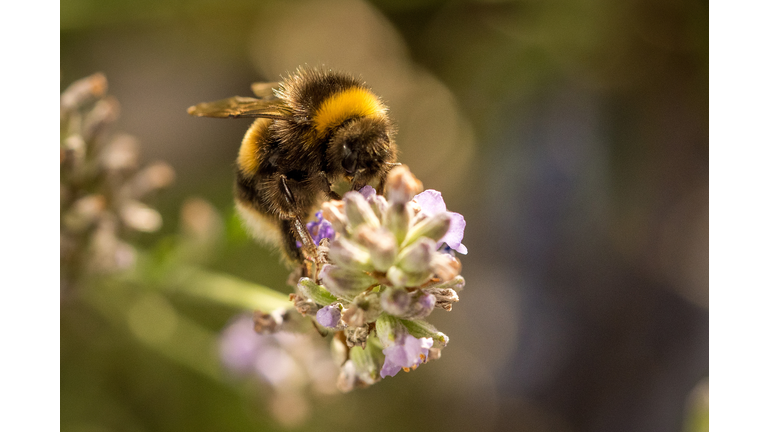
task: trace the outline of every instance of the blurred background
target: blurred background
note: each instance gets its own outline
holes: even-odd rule
[[[162,218],[162,228],[124,235],[125,241],[141,253],[133,258],[142,276],[112,279],[86,278],[78,287],[62,281],[61,328],[61,429],[65,431],[439,430],[450,431],[708,431],[708,231],[708,2],[689,0],[454,1],[422,0],[335,1],[171,0],[65,0],[61,2],[61,87],[100,71],[120,109],[109,129],[131,134],[139,144],[142,165],[162,160],[175,171],[173,184],[148,199]],[[218,364],[217,335],[244,310],[197,301],[179,293],[153,290],[158,262],[183,260],[211,272],[288,292],[287,272],[275,254],[249,240],[235,217],[232,198],[234,159],[249,121],[192,118],[185,113],[188,105],[249,93],[252,81],[276,81],[301,65],[325,65],[361,76],[386,103],[397,126],[401,160],[430,188],[441,190],[449,209],[465,215],[468,253],[462,260],[467,286],[452,312],[436,311],[429,319],[452,339],[439,361],[346,395],[315,391],[285,396],[263,380],[234,377]]]

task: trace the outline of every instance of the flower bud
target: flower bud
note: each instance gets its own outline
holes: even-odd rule
[[[361,226],[358,230],[355,237],[359,242],[367,248],[370,253],[370,258],[374,268],[379,271],[385,271],[394,264],[397,250],[397,245],[394,236],[387,230],[382,227],[377,228],[373,228],[369,226]]]
[[[383,354],[371,344],[363,348],[356,346],[350,348],[349,357],[355,367],[355,373],[360,380],[367,385],[374,384],[380,380],[379,371],[383,363]]]
[[[74,109],[92,99],[101,97],[106,93],[107,87],[107,81],[105,77],[102,73],[98,73],[74,82],[62,93],[60,103],[62,115],[66,112]]]
[[[125,225],[134,230],[142,232],[153,232],[158,230],[162,224],[162,216],[154,209],[138,201],[133,200],[129,200],[120,208],[120,216]]]
[[[407,273],[420,274],[430,271],[430,264],[435,253],[436,245],[433,239],[426,238],[421,238],[401,251],[397,258],[396,265]]]
[[[365,185],[356,192],[360,193],[366,200],[370,201],[374,196],[376,196],[376,191],[373,187],[369,185]]]
[[[431,284],[424,288],[448,288],[452,289],[456,291],[460,291],[464,288],[465,284],[465,279],[460,274],[452,279],[444,282],[441,281],[435,284]]]
[[[372,293],[363,293],[355,298],[353,302],[342,314],[342,318],[344,322],[351,326],[361,327],[367,325],[367,323],[375,321],[382,311],[379,295]]]
[[[354,304],[350,304],[349,307],[344,309],[342,313],[341,318],[346,325],[352,327],[361,327],[367,325],[364,316],[365,312],[356,305]]]
[[[138,165],[138,161],[139,145],[137,139],[130,135],[122,134],[112,140],[103,151],[100,156],[101,165],[108,170],[117,171],[126,171],[135,169]]]
[[[157,162],[148,166],[136,174],[128,186],[130,196],[134,198],[140,198],[153,191],[167,187],[175,180],[175,173],[172,167],[166,163],[162,162]]]
[[[385,348],[394,345],[398,336],[407,332],[407,331],[403,324],[402,320],[387,314],[382,314],[376,321],[376,333],[381,344]]]
[[[336,296],[351,301],[356,295],[377,283],[376,279],[360,271],[347,270],[334,265],[325,265],[318,275],[318,277],[323,283],[326,289]]]
[[[335,264],[341,267],[361,271],[369,271],[373,269],[373,265],[371,259],[371,254],[363,247],[346,238],[342,237],[330,244],[328,254],[331,261]]]
[[[411,298],[407,291],[403,289],[387,288],[381,295],[381,301],[382,309],[389,314],[395,316],[401,316],[406,313],[411,302]]]
[[[74,171],[79,170],[84,164],[86,157],[87,145],[81,136],[77,134],[73,134],[66,138],[63,143],[64,160],[67,162],[67,166]]]
[[[384,216],[384,225],[395,237],[397,244],[401,244],[407,235],[412,215],[411,206],[400,203],[395,203],[386,209]]]
[[[366,387],[357,377],[355,365],[351,360],[347,360],[341,367],[337,382],[337,387],[342,393],[347,393],[358,387]]]
[[[434,296],[436,300],[436,305],[448,311],[452,310],[452,304],[459,301],[459,298],[457,294],[453,289],[447,288],[425,288],[423,291]]]
[[[461,270],[461,263],[453,256],[447,253],[434,253],[430,262],[430,268],[441,280],[446,281],[451,280],[457,276],[458,276]]]
[[[304,277],[300,279],[297,285],[298,290],[301,295],[306,298],[313,301],[319,305],[324,306],[330,305],[338,300],[335,296],[322,286],[315,283],[309,278]]]
[[[448,231],[451,222],[450,215],[446,212],[442,212],[430,217],[428,217],[417,223],[410,229],[405,238],[403,244],[404,246],[412,243],[422,237],[426,237],[436,241],[442,238]]]
[[[406,319],[421,319],[425,318],[434,310],[436,303],[436,298],[434,295],[420,291],[416,291],[410,295],[412,300],[407,311],[402,317]]]
[[[363,195],[355,191],[351,191],[344,195],[343,200],[345,204],[345,212],[350,228],[354,229],[361,225],[368,225],[375,228],[380,226],[380,222],[367,200],[363,196]]]
[[[324,202],[321,207],[322,209],[322,217],[331,223],[335,231],[339,233],[345,232],[347,223],[347,219],[344,210],[344,202],[339,200],[331,200],[333,201]]]
[[[387,278],[394,287],[417,287],[422,285],[429,280],[431,274],[428,270],[420,273],[411,273],[403,271],[402,269],[396,266],[392,266],[386,273]]]
[[[337,303],[323,307],[319,310],[316,315],[316,319],[319,324],[325,327],[334,329],[338,328],[339,324],[341,320],[341,305]]]
[[[344,329],[344,333],[346,337],[347,346],[352,347],[359,346],[363,348],[367,347],[366,346],[367,340],[369,334],[369,330],[367,325],[361,327],[348,327]]]
[[[403,165],[395,166],[389,173],[386,181],[387,189],[387,195],[388,201],[392,204],[398,203],[403,204],[409,201],[418,193],[423,189],[422,183],[411,173],[407,166]]]
[[[91,142],[98,133],[107,125],[115,121],[119,117],[120,106],[116,98],[109,96],[99,100],[87,114],[84,121],[81,134],[86,142]]]
[[[294,304],[295,309],[300,312],[302,316],[311,315],[315,315],[318,310],[318,306],[315,302],[308,299],[299,294],[291,293],[289,296],[289,298]]]
[[[387,270],[386,275],[387,280],[395,287],[403,287],[407,286],[408,278],[409,280],[408,274],[398,267],[392,266]]]
[[[392,316],[407,319],[419,319],[424,318],[430,314],[434,308],[436,303],[436,298],[432,295],[419,290],[410,293],[404,290],[389,288],[381,294],[382,309]]]
[[[102,195],[91,194],[83,197],[79,199],[71,206],[71,210],[62,217],[62,222],[66,229],[73,232],[80,232],[84,231],[93,225],[99,218],[106,207],[106,198]]]
[[[446,346],[449,341],[448,336],[443,333],[438,331],[434,326],[423,320],[401,320],[403,325],[411,335],[418,338],[425,337],[429,337],[433,339],[435,343],[435,345],[441,348]]]
[[[383,220],[384,215],[388,209],[389,205],[384,197],[375,193],[372,197],[368,197],[367,199],[374,213],[379,220]]]

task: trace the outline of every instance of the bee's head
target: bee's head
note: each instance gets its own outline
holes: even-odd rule
[[[388,119],[375,117],[364,117],[350,120],[340,125],[333,135],[329,143],[328,150],[329,171],[334,174],[344,176],[354,183],[352,188],[360,188],[370,181],[378,178],[389,163],[395,162],[396,150],[392,137],[392,127]]]

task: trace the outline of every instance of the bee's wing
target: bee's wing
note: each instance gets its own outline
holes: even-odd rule
[[[201,103],[186,109],[190,115],[220,118],[238,118],[240,117],[251,118],[289,119],[289,115],[286,114],[282,100],[278,99],[270,100],[247,97],[234,96],[229,98],[213,102]]]
[[[279,88],[280,82],[261,82],[259,83],[253,83],[251,86],[252,91],[257,98],[267,100],[272,100],[277,98],[273,89]]]

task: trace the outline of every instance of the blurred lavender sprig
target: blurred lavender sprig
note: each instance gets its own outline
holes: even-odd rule
[[[222,333],[219,342],[219,350],[222,363],[234,376],[239,378],[256,377],[268,385],[272,394],[269,407],[275,419],[286,427],[295,426],[302,423],[309,414],[311,405],[308,399],[309,394],[322,395],[337,393],[333,376],[337,368],[326,345],[318,335],[311,332],[284,332],[260,334],[254,331],[254,320],[246,315],[235,317]],[[257,314],[256,319],[257,326],[265,320],[270,320],[263,315]],[[276,314],[272,314],[281,322],[286,318]]]
[[[248,317],[245,335],[238,319],[224,335],[221,346],[223,363],[239,374],[247,372],[237,360],[252,356],[249,370],[271,383],[276,389],[271,403],[276,419],[288,426],[296,425],[310,409],[305,390],[308,385],[323,394],[335,391],[335,367],[327,348],[310,350],[318,341],[307,343],[311,322],[292,309],[287,295],[233,276],[205,269],[205,264],[216,255],[224,239],[224,222],[218,210],[201,198],[187,198],[181,208],[179,233],[166,236],[145,251],[132,245],[131,232],[152,232],[161,228],[162,216],[146,203],[156,191],[169,185],[174,179],[174,169],[162,162],[140,165],[138,140],[128,134],[111,134],[111,127],[119,115],[119,103],[106,93],[108,83],[103,75],[96,74],[71,84],[61,96],[60,190],[61,226],[61,291],[67,305],[82,302],[98,313],[109,323],[134,336],[135,341],[154,350],[166,358],[215,380],[223,378],[210,348],[217,340],[215,334],[188,317],[174,306],[173,298],[179,294],[208,303],[244,310],[255,309],[283,310],[279,313],[257,315],[256,326],[264,333],[281,329],[293,331],[264,337],[253,331],[254,321]],[[293,358],[293,368],[279,360]],[[317,235],[322,235],[324,227],[318,224]]]
[[[110,126],[119,116],[119,104],[114,97],[106,95],[107,83],[105,76],[97,73],[73,83],[62,93],[60,107],[61,143],[60,147],[61,273],[62,293],[87,273],[109,273],[131,267],[135,261],[135,249],[124,240],[125,233],[131,231],[150,232],[158,230],[162,223],[162,216],[144,202],[153,192],[169,185],[174,179],[174,170],[165,162],[156,162],[143,167],[139,163],[138,143],[135,138],[126,134],[110,134]]]

